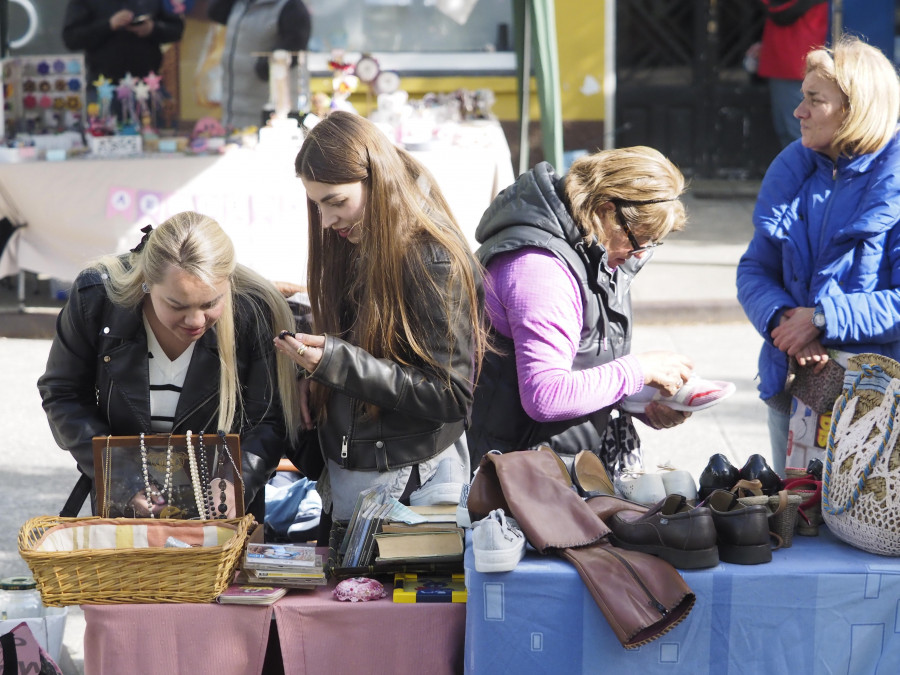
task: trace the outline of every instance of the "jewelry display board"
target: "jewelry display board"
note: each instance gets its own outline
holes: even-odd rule
[[[78,53],[62,55],[24,56],[9,57],[1,61],[3,113],[0,117],[0,134],[12,138],[17,132],[33,135],[58,133],[64,131],[81,131],[85,122],[86,88],[84,57]]]
[[[143,434],[136,436],[98,436],[93,438],[98,513],[103,517],[202,519],[237,519],[244,515],[243,490],[239,436],[235,434],[189,432],[185,435]]]

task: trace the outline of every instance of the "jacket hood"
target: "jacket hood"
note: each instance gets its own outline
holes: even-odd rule
[[[546,162],[541,162],[531,170],[523,174],[511,185],[502,191],[492,203],[484,214],[476,230],[476,241],[482,243],[508,226],[527,225],[541,230],[553,237],[565,239],[573,246],[583,238],[561,197],[562,179],[557,176],[552,166]]]

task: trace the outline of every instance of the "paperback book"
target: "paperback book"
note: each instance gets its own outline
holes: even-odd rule
[[[217,602],[221,604],[266,605],[272,604],[286,594],[288,589],[284,587],[237,584],[232,584],[221,594],[217,598]]]
[[[321,555],[317,557],[314,546],[306,546],[282,544],[248,543],[243,567],[252,569],[267,568],[300,568],[321,566]]]

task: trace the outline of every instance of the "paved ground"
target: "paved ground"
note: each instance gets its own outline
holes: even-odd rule
[[[755,386],[756,360],[761,341],[744,317],[735,299],[734,280],[736,263],[750,238],[753,197],[745,185],[697,185],[687,200],[691,219],[686,232],[671,236],[638,278],[634,288],[636,324],[633,350],[673,349],[693,357],[697,372],[707,378],[735,381],[738,393],[718,406],[698,413],[679,428],[662,431],[641,428],[647,470],[665,462],[690,471],[696,478],[712,454],[722,452],[738,467],[754,452],[769,456],[765,406],[757,399]],[[0,288],[0,467],[0,577],[29,572],[17,551],[16,538],[21,525],[30,517],[58,513],[76,477],[74,461],[54,444],[34,385],[43,368],[50,342],[54,312],[59,303],[51,298],[48,282],[28,277],[26,300],[31,310],[18,313],[15,288]],[[69,612],[61,664],[66,675],[82,675],[83,614],[74,606]]]

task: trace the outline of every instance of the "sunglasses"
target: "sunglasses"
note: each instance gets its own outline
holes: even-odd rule
[[[629,252],[630,256],[662,245],[665,242],[651,242],[641,245],[638,241],[634,233],[627,224],[621,210],[621,206],[634,206],[652,204],[671,201],[671,199],[641,200],[633,200],[612,199],[608,200],[615,206],[616,212],[616,221],[627,237],[632,248]]]

